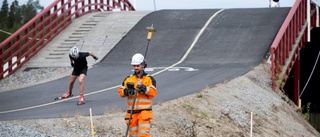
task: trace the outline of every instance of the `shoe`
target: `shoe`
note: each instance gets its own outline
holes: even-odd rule
[[[64,94],[63,94],[61,98],[63,99],[68,98],[73,96],[73,94],[68,92]]]
[[[71,97],[73,96],[73,94],[68,92],[59,97],[57,97],[53,100],[59,100]]]
[[[81,105],[86,103],[85,102],[84,98],[79,98],[79,100],[77,104],[77,105]]]

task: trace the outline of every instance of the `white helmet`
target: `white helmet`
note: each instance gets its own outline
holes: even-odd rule
[[[142,64],[144,60],[144,56],[142,54],[138,53],[134,54],[136,55],[133,55],[131,62],[131,65],[138,65]]]
[[[74,58],[77,58],[79,55],[79,51],[78,47],[74,46],[70,49],[69,55]]]

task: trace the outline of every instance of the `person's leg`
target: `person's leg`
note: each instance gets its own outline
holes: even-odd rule
[[[72,93],[73,86],[77,77],[76,75],[71,75],[70,77],[69,88],[68,92]]]
[[[79,71],[80,73],[78,81],[79,80],[80,91],[80,95],[78,105],[85,104],[84,97],[84,80],[86,76],[87,72],[87,68],[84,68]]]
[[[69,97],[72,93],[73,86],[75,81],[77,77],[76,75],[71,75],[70,78],[69,82],[69,86],[68,91],[61,97],[65,98]]]
[[[138,137],[150,137],[151,125],[151,119],[146,119],[140,118],[138,121]]]
[[[131,137],[137,137],[138,135],[138,117],[141,115],[138,113],[136,114],[132,114],[132,116],[129,127],[128,135]],[[126,121],[126,125],[128,125],[130,114],[131,113],[126,113],[126,117],[124,118],[126,118],[125,123]]]
[[[151,111],[142,111],[138,121],[138,137],[150,137],[151,127],[151,120],[154,119],[153,112]]]
[[[80,74],[79,78],[80,92],[80,99],[83,99],[84,95],[84,80],[86,75],[84,74]]]

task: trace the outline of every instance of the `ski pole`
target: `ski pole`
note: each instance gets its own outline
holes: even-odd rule
[[[80,52],[83,46],[85,41],[84,42],[83,40],[82,45],[80,49]]]
[[[271,8],[271,0],[269,0],[269,8]]]
[[[99,56],[100,53],[105,42],[108,36],[106,36],[104,40],[104,41],[100,47],[100,49],[97,56]]]
[[[126,128],[126,133],[125,137],[127,137],[130,126],[130,123],[131,121],[134,108],[135,101],[136,101],[137,94],[137,90],[134,90],[134,98],[131,108],[130,115],[128,121],[127,130]],[[146,61],[146,57],[148,49],[149,43],[152,37],[153,32],[155,32],[155,28],[154,30],[153,25],[152,23],[151,27],[148,27],[146,28],[148,32],[147,39],[148,40],[147,43],[147,47],[145,53],[145,59]],[[141,80],[143,73],[143,69],[146,67],[144,63],[144,66],[141,68],[140,73],[138,79],[138,81],[142,81]]]

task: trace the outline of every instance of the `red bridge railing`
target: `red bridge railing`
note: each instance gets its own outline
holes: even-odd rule
[[[70,24],[72,23],[72,19],[77,18],[87,13],[99,11],[112,11],[115,9],[122,11],[133,11],[135,10],[131,3],[127,0],[55,0],[54,2],[42,11],[32,19],[19,29],[8,38],[0,44],[0,61],[1,65],[0,72],[0,80],[12,74],[20,68],[44,47],[57,35],[62,31]]]
[[[276,36],[274,41],[271,46],[270,50],[271,70],[272,88],[274,91],[276,87],[282,89],[292,68],[300,50],[304,44],[307,40],[307,0],[297,0],[293,6],[287,16],[277,35]],[[315,22],[316,18],[315,13],[315,6],[311,4],[311,12],[310,14],[312,22],[311,21],[311,26],[315,26]]]

